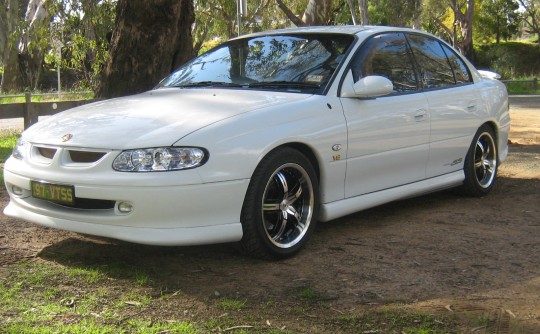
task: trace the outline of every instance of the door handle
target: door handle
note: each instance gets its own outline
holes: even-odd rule
[[[418,122],[424,121],[426,119],[427,111],[424,109],[418,109],[414,117],[415,121]]]

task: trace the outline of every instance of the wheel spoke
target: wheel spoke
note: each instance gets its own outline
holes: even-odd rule
[[[296,219],[296,224],[294,225],[298,225],[301,221],[301,214],[294,208],[295,207],[289,206],[286,212]]]
[[[288,186],[287,180],[281,171],[275,175],[277,180],[276,180],[278,184],[280,184],[284,195],[286,195],[288,192],[289,187]]]
[[[296,191],[295,192],[293,187],[293,190],[289,196],[287,196],[287,199],[286,199],[289,204],[292,204],[301,197],[303,192],[302,188],[301,183],[298,183],[296,187],[297,187]]]
[[[278,230],[275,234],[272,239],[275,241],[279,240],[283,235],[287,225],[287,216],[285,212],[284,213],[281,220],[280,221],[279,229]]]
[[[265,202],[263,205],[263,211],[276,211],[280,210],[280,203],[276,202]]]

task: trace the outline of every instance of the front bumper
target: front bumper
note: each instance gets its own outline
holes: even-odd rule
[[[243,235],[240,220],[240,214],[249,179],[202,184],[162,186],[135,186],[137,176],[134,172],[132,181],[118,182],[114,185],[92,185],[67,182],[75,187],[76,197],[111,201],[115,202],[114,208],[100,209],[89,209],[71,208],[31,197],[30,183],[33,179],[5,169],[4,176],[7,190],[10,196],[10,202],[4,211],[6,215],[49,227],[144,244],[159,245],[192,245],[239,241]],[[134,209],[129,213],[122,213],[117,209],[120,202],[130,203]],[[13,186],[23,189],[23,195],[14,193]]]

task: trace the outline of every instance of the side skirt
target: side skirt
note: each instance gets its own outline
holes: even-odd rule
[[[321,204],[319,221],[329,221],[359,211],[374,207],[386,203],[397,200],[416,196],[458,186],[463,183],[465,177],[463,170],[462,170],[436,177],[405,185],[376,192],[366,194],[329,203]]]

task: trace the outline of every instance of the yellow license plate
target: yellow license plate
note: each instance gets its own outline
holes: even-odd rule
[[[32,181],[31,183],[32,193],[33,197],[57,203],[72,205],[74,205],[75,199],[75,192],[73,186],[60,185],[48,183]]]

